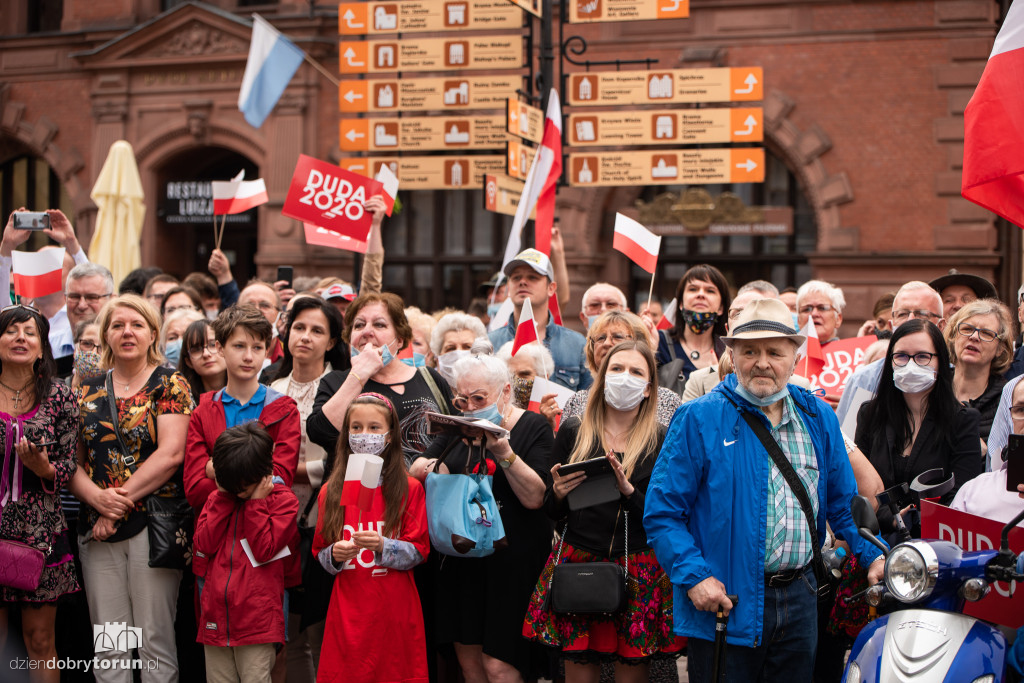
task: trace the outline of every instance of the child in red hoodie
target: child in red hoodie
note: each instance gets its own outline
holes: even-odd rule
[[[282,558],[297,534],[296,520],[298,501],[289,486],[273,483],[273,440],[262,426],[254,421],[225,430],[216,440],[212,454],[216,477],[216,491],[210,495],[197,522],[194,546],[194,561],[205,569],[205,583],[201,594],[198,641],[205,645],[207,679],[209,683],[270,682],[277,650],[285,641],[283,602],[286,566]]]

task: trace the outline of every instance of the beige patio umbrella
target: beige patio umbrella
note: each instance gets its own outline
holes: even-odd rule
[[[89,260],[106,266],[113,275],[115,286],[132,270],[141,266],[139,241],[141,236],[145,209],[141,180],[131,144],[123,140],[112,143],[107,157],[91,192],[90,196],[99,208],[96,219],[96,224],[89,251]]]

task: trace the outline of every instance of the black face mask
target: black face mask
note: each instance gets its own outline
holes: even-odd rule
[[[695,334],[701,334],[714,327],[719,319],[719,314],[716,312],[700,312],[683,309],[683,323]]]

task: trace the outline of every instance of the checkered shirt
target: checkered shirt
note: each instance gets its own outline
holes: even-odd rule
[[[775,463],[771,460],[768,490],[765,560],[765,573],[772,573],[803,567],[811,561],[813,554],[809,525],[798,500]],[[779,424],[771,429],[771,433],[789,460],[806,490],[816,516],[819,505],[817,490],[819,473],[814,447],[809,434],[799,415],[792,398],[788,395],[784,401],[782,418]]]

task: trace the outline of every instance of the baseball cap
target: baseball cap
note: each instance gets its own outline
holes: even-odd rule
[[[511,275],[517,266],[525,265],[530,267],[550,280],[554,281],[554,275],[552,266],[549,257],[536,249],[530,248],[521,252],[504,267],[504,272],[507,277],[511,277]]]
[[[355,299],[357,295],[351,286],[346,284],[333,284],[322,292],[322,299],[329,300],[336,298],[342,298],[346,300],[351,301]]]

